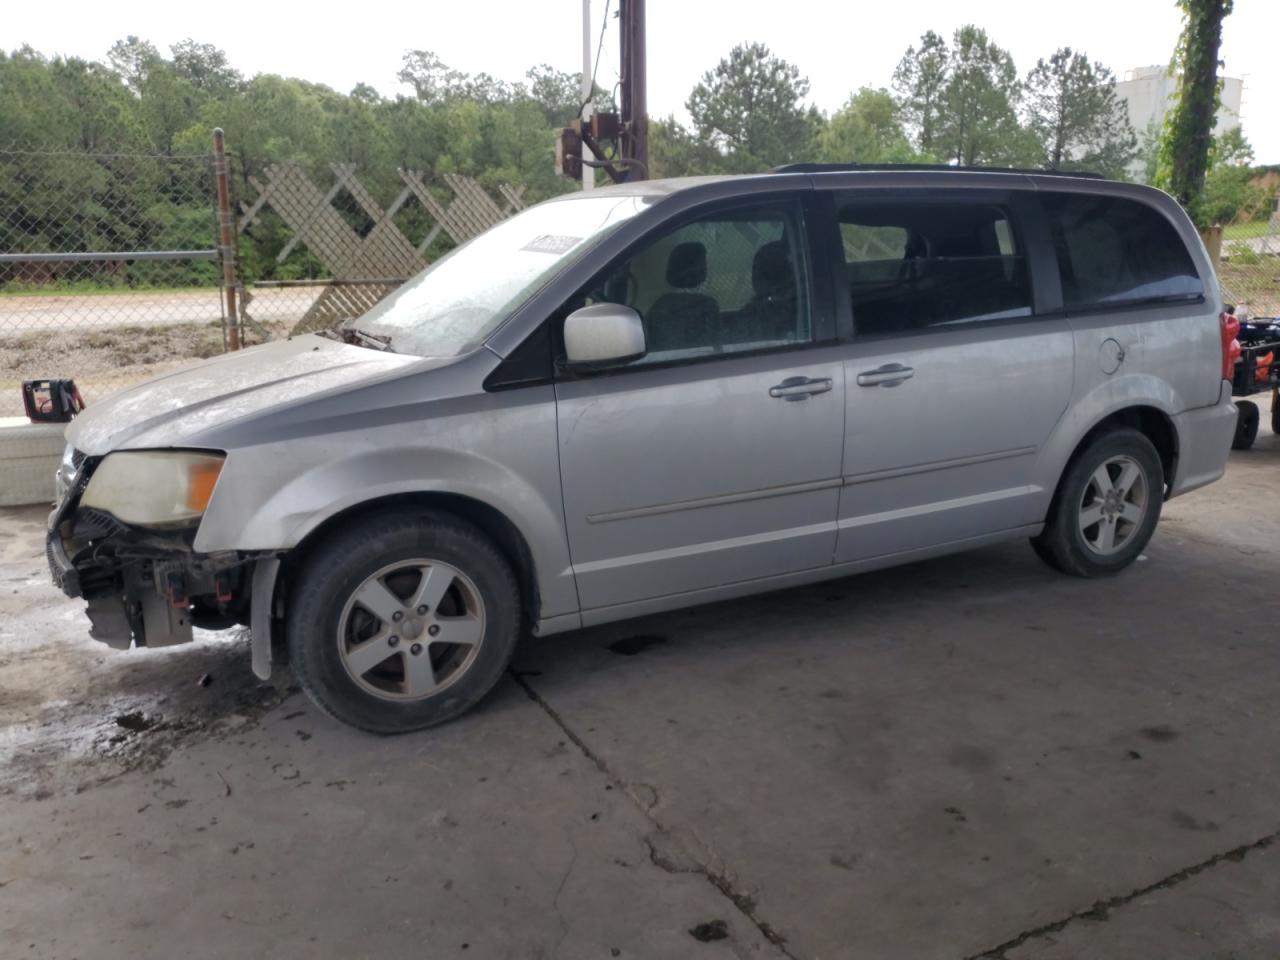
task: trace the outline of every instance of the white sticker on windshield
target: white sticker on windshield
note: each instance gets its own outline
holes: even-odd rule
[[[581,237],[554,235],[540,235],[535,237],[521,249],[526,251],[547,253],[559,255],[567,252],[581,242]]]

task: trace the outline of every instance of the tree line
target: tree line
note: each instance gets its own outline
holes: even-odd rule
[[[474,176],[489,187],[505,182],[525,184],[528,200],[539,200],[576,186],[553,175],[553,131],[581,113],[578,75],[546,65],[533,66],[517,83],[454,70],[429,50],[407,52],[398,75],[406,91],[389,98],[365,83],[345,94],[309,81],[269,74],[244,77],[215,46],[187,39],[164,52],[132,35],[112,46],[105,62],[42,55],[28,46],[0,56],[0,151],[16,147],[68,155],[207,155],[211,128],[225,129],[241,200],[255,196],[249,182],[273,162],[298,162],[322,183],[330,180],[330,163],[355,163],[365,186],[387,199],[399,189],[396,167]],[[652,176],[756,172],[787,162],[924,162],[1094,170],[1112,177],[1127,177],[1137,158],[1147,178],[1158,176],[1160,131],[1133,131],[1110,70],[1076,49],[1059,48],[1022,74],[1009,54],[979,27],[968,25],[946,38],[930,30],[906,50],[887,86],[860,88],[830,116],[809,102],[810,84],[799,67],[775,56],[764,43],[739,44],[702,76],[687,98],[688,124],[669,116],[650,121],[650,159]],[[122,175],[105,160],[78,171],[98,190],[68,218],[65,199],[53,196],[51,182],[73,176],[67,159],[3,154],[0,187],[8,242],[24,231],[97,236],[102,244],[180,244],[182,230],[204,228],[167,175]],[[277,267],[272,258],[288,239],[282,225],[268,216],[255,226],[244,256],[253,275],[287,278],[309,270],[301,251]],[[1224,180],[1223,171],[1247,171],[1251,153],[1238,132],[1210,152],[1209,184]],[[1255,201],[1236,174],[1214,199],[1213,218],[1230,218]],[[611,109],[612,95],[597,88],[592,97],[597,109]],[[408,221],[423,216],[406,207]]]

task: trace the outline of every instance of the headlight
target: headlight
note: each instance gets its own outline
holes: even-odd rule
[[[81,505],[106,511],[123,522],[145,526],[155,526],[186,523],[201,516],[209,503],[225,458],[223,454],[171,451],[127,451],[110,454],[97,466],[81,499]]]

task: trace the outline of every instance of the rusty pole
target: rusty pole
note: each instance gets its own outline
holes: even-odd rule
[[[648,179],[648,140],[645,8],[644,0],[619,0],[620,40],[620,104],[622,128],[620,135],[620,152],[622,160],[635,162],[623,166],[629,181]]]
[[[237,284],[235,262],[235,227],[230,205],[230,198],[223,129],[216,127],[213,131],[214,167],[219,231],[219,247],[223,270],[223,287],[226,309],[226,342],[229,350],[239,350],[241,346],[237,307]]]

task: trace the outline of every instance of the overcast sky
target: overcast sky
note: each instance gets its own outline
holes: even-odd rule
[[[582,58],[581,0],[492,0],[406,3],[402,0],[363,0],[353,4],[228,0],[213,5],[189,2],[134,0],[112,3],[71,0],[51,7],[29,2],[7,4],[1,42],[9,49],[26,42],[42,52],[102,59],[113,40],[135,33],[162,48],[187,37],[221,46],[242,73],[271,72],[322,82],[344,92],[363,80],[388,95],[401,91],[394,76],[406,48],[429,48],[454,68],[517,80],[531,64],[546,62],[563,69],[579,70]],[[1011,52],[1022,74],[1059,46],[1071,46],[1108,65],[1121,79],[1130,68],[1169,62],[1181,24],[1175,0],[1073,0],[1051,3],[1034,0],[922,0],[862,3],[851,0],[789,0],[785,3],[720,0],[648,0],[650,113],[685,117],[683,103],[697,79],[737,42],[763,41],[810,77],[812,101],[829,113],[861,85],[886,86],[903,51],[928,28],[948,35],[966,21],[985,27],[993,39]],[[1244,78],[1243,125],[1261,163],[1280,163],[1280,8],[1279,0],[1239,0],[1225,23],[1222,53],[1227,75]],[[617,21],[610,19],[597,81],[608,89],[617,77]],[[599,28],[606,0],[592,0],[594,31]]]

